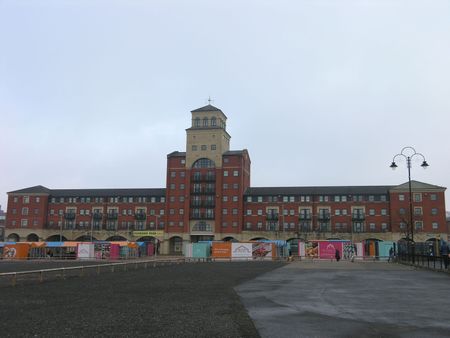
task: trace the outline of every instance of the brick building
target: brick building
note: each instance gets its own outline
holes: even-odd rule
[[[167,155],[167,169],[166,188],[156,189],[50,189],[40,186],[9,192],[6,227],[6,236],[9,240],[22,241],[55,240],[160,240],[163,253],[180,253],[183,243],[205,240],[224,240],[281,239],[294,241],[303,240],[337,238],[358,241],[369,239],[376,240],[396,240],[409,236],[409,192],[407,183],[395,186],[250,187],[251,161],[247,150],[230,150],[230,136],[226,130],[227,116],[212,104],[192,111],[191,125],[186,131],[186,148],[184,152],[175,151]],[[447,236],[448,230],[446,222],[444,187],[412,181],[413,203],[414,237],[417,242]]]

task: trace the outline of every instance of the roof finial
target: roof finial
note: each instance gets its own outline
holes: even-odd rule
[[[214,99],[213,101],[209,95],[207,102],[208,100],[208,104],[211,105],[211,102],[214,102]]]

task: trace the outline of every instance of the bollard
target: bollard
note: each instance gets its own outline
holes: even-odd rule
[[[114,267],[116,266],[112,265],[111,266],[111,272],[114,272]]]

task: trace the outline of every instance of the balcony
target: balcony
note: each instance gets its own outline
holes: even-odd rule
[[[200,220],[205,219],[212,220],[216,217],[214,217],[214,212],[213,214],[201,213],[194,213],[190,215],[190,219],[196,220]]]
[[[270,222],[266,224],[266,231],[279,231],[279,227],[278,223],[272,223]]]
[[[301,232],[303,233],[308,232],[312,232],[312,226],[311,222],[303,222],[305,223],[300,223],[298,227],[300,233]]]
[[[365,213],[361,212],[353,212],[352,215],[352,220],[355,221],[364,221],[365,219]]]
[[[307,220],[311,220],[312,218],[311,213],[300,213],[299,215],[299,219],[300,221]]]
[[[143,212],[136,212],[135,215],[135,219],[141,221],[145,220],[146,218],[146,214]]]
[[[74,220],[76,216],[76,213],[74,212],[68,212],[64,213],[64,218],[68,220]]]
[[[318,217],[317,215],[319,221],[329,221],[331,217],[330,218],[330,213],[328,212],[322,212],[318,214]]]
[[[195,183],[202,182],[215,182],[216,180],[216,175],[207,174],[205,175],[193,175],[191,179],[192,181],[193,182],[197,182]]]
[[[206,223],[200,222],[194,225],[193,224],[192,231],[195,232],[212,232],[213,230],[211,225]]]
[[[205,181],[208,182],[215,182],[216,180],[216,175],[205,175],[204,178]]]
[[[93,219],[96,220],[101,220],[103,218],[103,214],[99,212],[94,212],[92,215]]]
[[[107,214],[107,219],[111,219],[109,220],[113,219],[114,220],[118,218],[118,213],[114,211],[113,213],[113,211],[109,211]]]
[[[278,219],[278,213],[270,213],[266,215],[266,220],[268,220],[277,221]]]

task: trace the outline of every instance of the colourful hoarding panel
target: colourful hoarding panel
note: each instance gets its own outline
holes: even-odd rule
[[[232,257],[235,258],[251,258],[253,253],[253,244],[251,243],[232,243],[232,248],[231,246],[232,253]]]
[[[314,258],[318,258],[319,256],[319,249],[318,242],[315,241],[305,242],[305,257]]]
[[[6,244],[3,249],[3,257],[6,259],[27,259],[30,248],[30,244],[26,243],[17,243],[15,244]]]
[[[319,242],[319,257],[322,259],[333,259],[335,258],[336,250],[340,251],[339,252],[340,257],[342,257],[343,242],[339,242],[323,241],[324,242]]]
[[[273,249],[274,249],[274,244],[270,243],[258,242],[260,243],[252,243],[252,256],[255,257],[261,257],[259,258],[265,257],[269,257],[276,256],[276,254]]]
[[[230,242],[213,242],[212,245],[212,256],[218,258],[230,258],[231,256],[231,251],[232,247]]]

